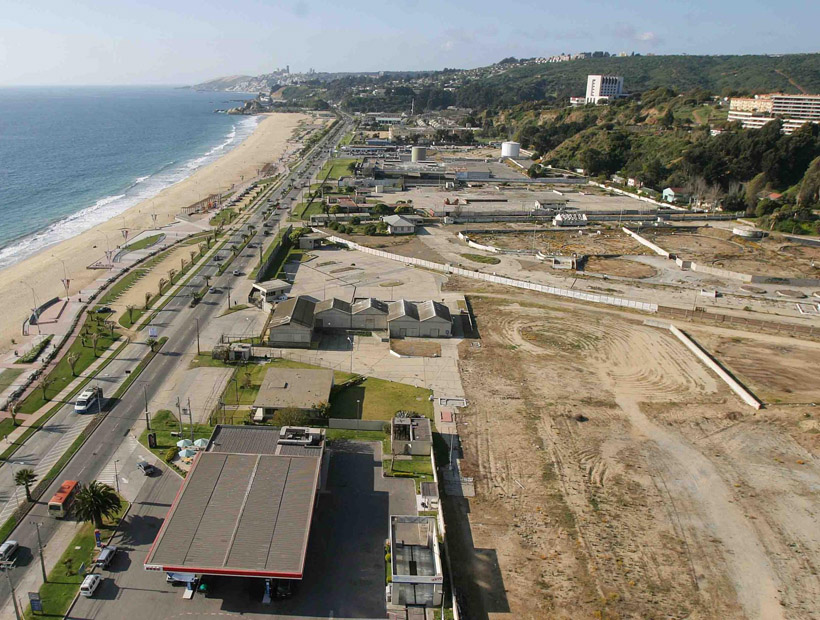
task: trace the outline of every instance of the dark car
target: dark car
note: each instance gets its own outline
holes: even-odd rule
[[[107,306],[101,306],[97,308],[96,307],[96,312],[99,313],[111,313],[115,312],[109,307]]]
[[[157,470],[155,466],[145,461],[141,461],[137,463],[137,468],[146,476],[150,476],[154,474]]]

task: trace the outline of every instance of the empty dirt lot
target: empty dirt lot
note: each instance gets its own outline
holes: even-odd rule
[[[659,272],[656,268],[650,265],[636,261],[623,258],[609,258],[591,257],[584,263],[584,272],[599,273],[609,275],[642,279],[655,276]]]
[[[491,245],[504,249],[531,249],[534,244],[535,249],[551,253],[556,252],[567,255],[574,253],[590,255],[645,255],[652,254],[651,250],[640,244],[620,230],[603,228],[594,230],[586,230],[547,231],[532,233],[493,233],[479,234],[467,231],[472,240],[483,245]]]
[[[820,248],[800,245],[785,241],[777,236],[756,240],[748,240],[732,235],[729,230],[707,227],[698,228],[686,227],[676,232],[668,232],[651,233],[644,230],[641,234],[668,251],[677,254],[681,257],[728,270],[751,274],[778,277],[799,277],[803,276],[820,277]]]
[[[461,343],[461,370],[469,406],[460,420],[466,474],[475,476],[477,497],[467,500],[446,500],[449,522],[460,516],[460,524],[448,530],[455,576],[468,618],[814,618],[820,597],[817,490],[820,485],[814,408],[773,407],[757,413],[742,403],[668,332],[641,324],[642,317],[547,301],[542,297],[482,286],[482,293],[470,297],[482,339],[480,348]]]

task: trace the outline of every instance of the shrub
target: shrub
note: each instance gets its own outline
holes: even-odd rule
[[[171,463],[176,457],[178,450],[176,446],[172,446],[167,449],[164,455],[164,461],[167,463]]]

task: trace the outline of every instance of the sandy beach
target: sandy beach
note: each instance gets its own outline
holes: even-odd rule
[[[171,224],[182,208],[194,203],[210,194],[230,189],[234,185],[253,178],[262,165],[276,160],[285,149],[288,140],[300,122],[311,117],[301,114],[271,114],[265,116],[251,135],[242,143],[219,159],[200,169],[186,179],[164,190],[155,197],[138,204],[108,221],[0,271],[0,298],[5,308],[0,324],[0,354],[15,346],[10,342],[14,338],[20,343],[22,324],[34,304],[31,286],[35,290],[38,303],[66,294],[61,282],[64,266],[71,281],[69,294],[74,294],[108,273],[104,271],[87,269],[88,265],[104,257],[107,242],[112,248],[125,243],[120,229],[127,228],[131,239],[144,230],[153,228],[151,213],[157,214],[156,226]]]

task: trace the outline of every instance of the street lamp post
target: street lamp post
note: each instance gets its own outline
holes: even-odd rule
[[[151,430],[150,425],[149,412],[148,403],[146,383],[143,383],[144,398],[145,404],[145,418],[147,430],[149,431]]]
[[[200,349],[199,328],[199,322],[198,318],[195,318],[196,326],[197,351],[197,354],[200,355],[201,353]]]

